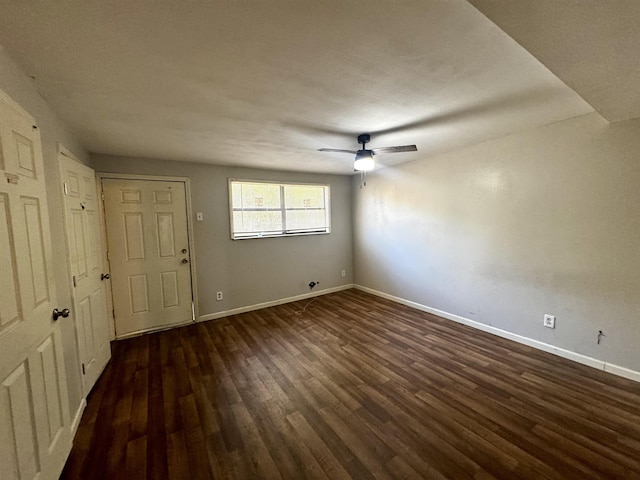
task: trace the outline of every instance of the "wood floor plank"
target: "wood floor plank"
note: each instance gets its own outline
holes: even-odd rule
[[[116,342],[111,361],[91,394],[62,477],[66,479],[294,479],[536,479],[640,479],[640,384],[621,378],[356,290],[346,291]]]
[[[171,433],[167,434],[167,446],[166,450],[167,456],[167,469],[169,478],[173,479],[186,480],[190,478],[190,472],[189,463],[184,461],[188,457],[184,432],[182,429]]]
[[[303,415],[298,412],[294,412],[286,417],[298,435],[299,441],[307,446],[328,478],[333,479],[347,479],[352,477],[348,473],[336,458],[334,453],[329,449],[324,441],[319,437],[317,433],[309,424]]]
[[[130,441],[127,443],[126,452],[126,469],[124,477],[128,479],[141,478],[147,478],[146,461],[140,461],[140,459],[146,459],[147,455],[147,445],[146,436],[142,436]]]

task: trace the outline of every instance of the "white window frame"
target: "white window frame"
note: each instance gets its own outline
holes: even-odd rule
[[[322,235],[331,233],[331,223],[330,184],[303,182],[294,182],[271,180],[254,180],[248,179],[228,178],[229,213],[230,221],[230,234],[232,240],[240,240],[262,238],[287,237],[296,236]],[[260,183],[280,186],[281,191],[280,194],[281,203],[279,209],[255,209],[262,211],[282,211],[283,233],[272,233],[236,236],[234,230],[233,211],[234,213],[232,186],[232,182]],[[309,186],[318,187],[325,187],[325,193],[326,229],[314,231],[300,231],[288,232],[286,229],[286,210],[298,210],[296,209],[285,209],[284,187],[291,185]]]

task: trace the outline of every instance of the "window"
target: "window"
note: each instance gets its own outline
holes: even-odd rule
[[[229,184],[231,224],[231,238],[237,239],[324,233],[330,233],[329,198],[329,185],[314,184],[272,183],[256,181],[245,181],[230,179]]]

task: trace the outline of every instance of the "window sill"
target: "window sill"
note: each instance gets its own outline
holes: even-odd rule
[[[251,239],[274,238],[282,238],[298,236],[324,235],[330,234],[330,231],[319,231],[315,232],[305,232],[295,233],[273,234],[255,235],[249,236],[231,237],[232,240],[247,240]]]

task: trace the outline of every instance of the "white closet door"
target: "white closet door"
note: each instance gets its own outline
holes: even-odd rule
[[[96,179],[94,170],[69,157],[70,154],[60,153],[59,160],[64,192],[65,214],[70,270],[72,276],[74,309],[73,316],[75,322],[81,368],[84,396],[88,394],[104,369],[111,356],[105,282],[109,282],[108,272],[103,264],[104,257],[100,230]]]
[[[55,285],[52,279],[52,251],[41,148],[39,132],[32,118],[2,92],[0,92],[0,479],[57,479],[71,448],[71,438],[65,368],[59,323],[68,320],[61,317],[55,322],[52,317],[52,309],[65,307],[57,304]]]

